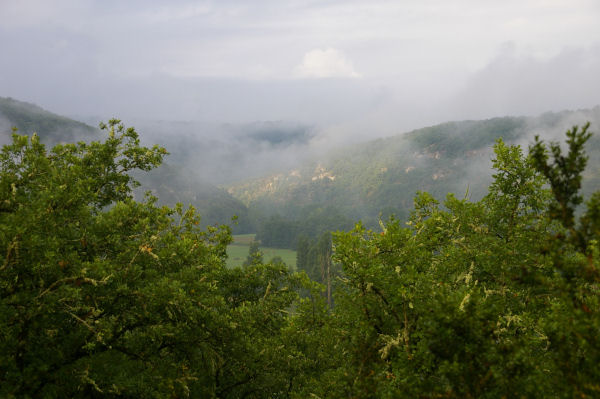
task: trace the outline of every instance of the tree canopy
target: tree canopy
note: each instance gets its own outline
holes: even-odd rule
[[[152,196],[140,203],[131,200],[131,188],[135,183],[127,173],[135,169],[147,170],[159,164],[166,151],[159,147],[141,147],[135,129],[127,129],[116,119],[101,127],[109,136],[104,142],[57,145],[49,153],[34,134],[31,138],[15,135],[13,144],[4,147],[0,156],[0,246],[3,260],[0,271],[0,395],[4,397],[78,397],[111,396],[146,397],[241,397],[246,391],[271,392],[278,379],[268,375],[279,372],[278,358],[266,359],[277,348],[278,332],[285,320],[284,313],[295,296],[295,282],[283,267],[256,265],[243,270],[227,270],[224,265],[225,249],[231,238],[228,228],[198,229],[199,218],[192,209],[157,207]]]
[[[12,144],[3,147],[0,157],[0,396],[9,398],[46,397],[337,398],[401,398],[596,397],[600,394],[599,285],[600,193],[593,194],[586,202],[579,192],[582,173],[586,165],[585,144],[589,137],[588,126],[569,130],[565,155],[558,144],[535,141],[527,156],[520,147],[496,141],[493,178],[486,196],[475,202],[449,195],[442,204],[423,191],[415,196],[413,213],[407,222],[391,218],[372,231],[359,223],[352,231],[324,235],[317,242],[301,239],[298,264],[309,273],[292,273],[280,262],[265,263],[259,253],[252,252],[246,267],[226,269],[226,246],[232,241],[229,227],[200,228],[200,219],[193,208],[158,206],[150,194],[142,203],[132,200],[132,170],[148,170],[158,165],[167,151],[161,147],[141,147],[136,131],[115,120],[101,126],[108,138],[103,142],[64,144],[48,150],[36,137],[14,135]]]

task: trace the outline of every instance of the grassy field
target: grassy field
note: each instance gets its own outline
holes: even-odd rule
[[[254,234],[245,234],[241,235],[233,235],[234,242],[228,246],[227,251],[228,256],[227,263],[227,267],[232,267],[241,266],[247,257],[250,243],[254,240]],[[296,266],[296,251],[287,249],[283,249],[264,247],[261,246],[260,249],[263,253],[263,257],[266,262],[270,261],[273,257],[277,256],[281,257],[287,266],[294,270]]]

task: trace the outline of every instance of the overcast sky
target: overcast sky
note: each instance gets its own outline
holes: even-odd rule
[[[82,117],[107,117],[234,122],[285,120],[313,124],[334,134],[367,137],[397,133],[405,130],[453,119],[476,119],[495,116],[535,114],[550,110],[586,108],[600,104],[600,0],[403,0],[393,1],[227,0],[213,1],[153,0],[124,1],[110,0],[0,0],[0,95],[32,102],[57,113]]]

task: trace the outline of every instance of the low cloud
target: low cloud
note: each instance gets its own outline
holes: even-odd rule
[[[338,50],[333,48],[315,49],[308,52],[304,55],[302,64],[298,65],[293,71],[294,77],[301,78],[358,78],[362,76],[356,72],[350,60],[347,59],[345,55]]]
[[[448,108],[450,112],[449,119],[467,118],[476,119],[507,115],[533,115],[548,111],[558,111],[568,108],[589,108],[599,104],[600,80],[597,72],[600,68],[600,44],[596,43],[594,46],[566,48],[554,56],[545,59],[527,54],[519,54],[513,46],[508,46],[485,67],[470,77],[462,90],[455,97]]]

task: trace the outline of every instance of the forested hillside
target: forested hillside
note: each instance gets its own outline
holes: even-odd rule
[[[146,190],[150,191],[159,198],[160,203],[173,206],[178,202],[194,205],[202,215],[202,226],[228,223],[234,226],[236,232],[244,233],[254,230],[254,224],[251,223],[246,206],[228,193],[203,179],[197,171],[187,169],[185,163],[174,158],[172,162],[166,162],[149,173],[135,175],[142,185],[135,190],[135,198],[142,199]],[[96,140],[101,137],[98,129],[77,121],[49,112],[36,105],[9,98],[0,98],[0,143],[7,143],[11,141],[12,128],[16,127],[19,134],[30,134],[37,133],[42,141],[50,146],[58,143]],[[232,217],[236,217],[236,222],[232,221]]]
[[[11,98],[0,97],[0,139],[2,143],[10,142],[10,133],[12,127],[16,127],[21,134],[32,134],[37,131],[40,134],[43,141],[52,144],[60,142],[71,142],[93,138],[98,138],[97,134],[99,130],[88,125],[47,111],[36,105],[24,102]]]
[[[139,199],[143,198],[144,192],[149,190],[159,199],[161,204],[172,206],[178,203],[189,204],[193,205],[201,216],[201,222],[203,226],[227,224],[233,228],[235,232],[241,234],[255,231],[255,225],[247,207],[239,200],[235,198],[224,189],[218,187],[201,178],[194,170],[188,170],[184,166],[165,163],[158,168],[148,173],[135,175],[141,184],[135,191],[135,197]]]
[[[149,124],[150,136],[173,146],[174,151],[162,166],[146,174],[136,175],[142,186],[134,191],[136,198],[141,199],[147,189],[159,198],[160,203],[172,206],[176,203],[193,204],[202,216],[202,226],[230,223],[236,233],[255,233],[264,245],[295,249],[300,238],[316,242],[323,233],[350,229],[356,220],[361,220],[369,227],[377,226],[380,216],[384,219],[393,214],[401,220],[406,220],[412,208],[412,198],[417,191],[427,191],[439,200],[449,192],[475,200],[482,198],[491,179],[490,160],[494,141],[501,136],[507,143],[528,143],[536,133],[546,138],[554,138],[573,124],[585,119],[600,126],[600,106],[590,110],[570,111],[544,114],[538,117],[505,117],[479,121],[450,122],[387,138],[380,139],[338,149],[292,170],[281,170],[274,155],[266,155],[270,169],[282,171],[266,178],[248,179],[224,189],[210,181],[229,181],[232,176],[244,176],[242,170],[254,152],[267,148],[267,154],[274,154],[280,150],[287,154],[298,150],[305,151],[313,134],[307,126],[277,122],[251,124],[247,126],[230,126],[225,130],[227,138],[216,137],[204,142],[202,134],[193,129],[209,128],[201,125],[164,123]],[[11,126],[18,127],[20,134],[38,132],[42,140],[48,144],[97,138],[98,130],[82,123],[48,112],[34,105],[3,97],[0,101],[0,128],[4,142],[9,142]],[[592,138],[588,144],[591,156],[589,166],[584,176],[584,191],[588,193],[600,187],[600,139]],[[229,142],[238,142],[229,152],[224,149]],[[257,165],[253,170],[257,172],[266,166]]]
[[[154,0],[150,1],[0,0],[0,133],[0,399],[600,399],[600,0],[462,1],[428,0],[276,1]]]
[[[590,120],[594,126],[600,126],[600,106],[590,110],[549,113],[536,117],[505,117],[479,121],[450,122],[413,131],[405,134],[364,143],[340,150],[303,167],[261,179],[251,180],[227,188],[231,194],[245,203],[253,211],[267,217],[258,227],[259,238],[270,245],[294,247],[300,234],[314,237],[326,230],[347,229],[348,220],[361,220],[369,227],[377,226],[379,217],[387,218],[391,213],[401,220],[406,220],[412,209],[412,199],[417,191],[427,191],[440,201],[448,192],[473,200],[481,200],[492,177],[490,160],[493,155],[491,149],[496,139],[502,138],[508,143],[528,143],[536,134],[547,139],[554,139],[578,120]],[[588,144],[591,156],[589,167],[584,176],[584,191],[588,193],[600,187],[600,138],[594,136]],[[285,241],[282,230],[287,230],[289,240]],[[315,223],[304,223],[311,218]],[[325,219],[318,215],[328,215]]]

